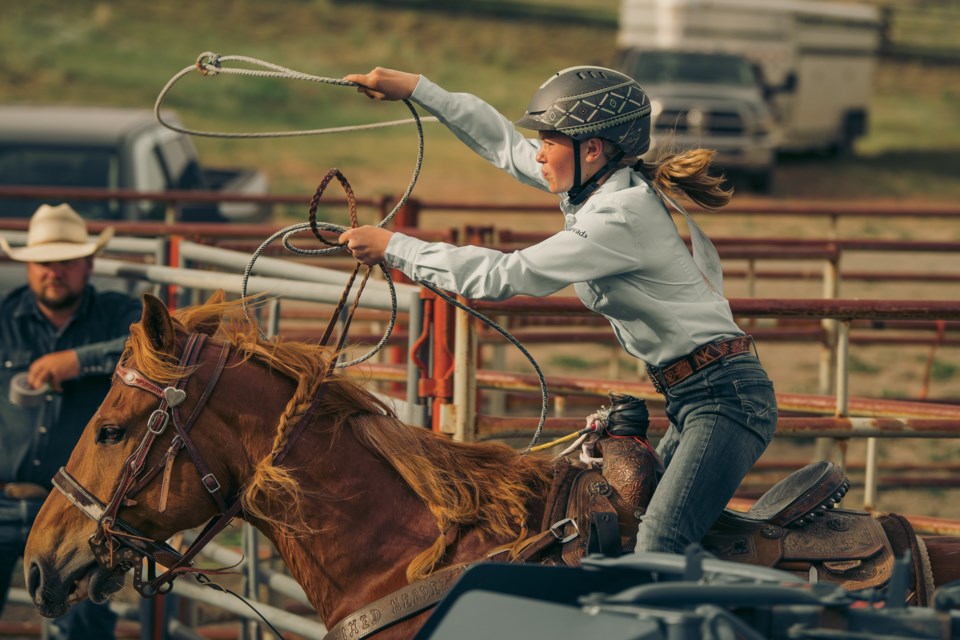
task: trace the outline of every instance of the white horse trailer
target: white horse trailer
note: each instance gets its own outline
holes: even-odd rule
[[[619,49],[665,49],[740,54],[754,64],[780,128],[779,149],[787,151],[827,150],[844,152],[850,150],[855,139],[866,132],[873,77],[881,34],[880,12],[871,5],[812,0],[622,0],[618,41]]]

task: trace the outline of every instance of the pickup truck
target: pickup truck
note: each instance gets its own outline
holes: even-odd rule
[[[67,106],[0,106],[0,185],[37,186],[118,189],[151,192],[194,190],[263,195],[269,190],[266,175],[255,169],[204,168],[190,137],[162,126],[150,110]],[[70,205],[89,219],[126,220],[162,220],[166,206],[160,202],[107,200],[102,201],[76,200]],[[269,214],[269,206],[256,203],[182,203],[178,220],[194,222],[228,221],[247,222],[263,221]],[[19,198],[0,200],[0,214],[4,217],[28,217],[40,205],[41,201]],[[164,119],[176,124],[176,115],[164,113]]]
[[[867,132],[874,71],[884,32],[883,13],[878,5],[895,5],[901,3],[859,2],[839,2],[831,0],[621,0],[617,49],[652,48],[667,51],[696,51],[705,55],[734,54],[742,56],[755,68],[757,81],[778,125],[777,151],[785,154],[808,153],[847,155],[854,151],[854,142]],[[644,79],[637,78],[646,89]]]
[[[755,191],[766,192],[771,189],[777,137],[776,126],[753,69],[746,59],[738,55],[689,51],[631,48],[621,52],[619,68],[638,81],[650,97],[653,123],[651,150],[661,147],[678,151],[699,147],[715,150],[714,166],[726,173],[727,177],[746,184]]]

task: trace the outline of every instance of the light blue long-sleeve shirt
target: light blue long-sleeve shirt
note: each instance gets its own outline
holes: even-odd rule
[[[710,341],[742,335],[714,276],[710,285],[688,250],[661,199],[638,173],[627,167],[614,172],[586,202],[576,207],[563,196],[560,207],[564,214],[564,230],[531,247],[510,253],[474,246],[457,247],[443,243],[429,243],[396,232],[386,250],[386,263],[416,279],[474,299],[498,300],[517,295],[547,296],[573,283],[576,294],[587,307],[607,317],[625,351],[657,367],[685,355]],[[527,185],[549,190],[536,159],[540,140],[525,138],[506,118],[474,95],[449,93],[422,76],[411,99],[435,116],[475,152]],[[707,258],[705,271],[720,274],[714,253]],[[697,230],[698,239],[711,245]]]

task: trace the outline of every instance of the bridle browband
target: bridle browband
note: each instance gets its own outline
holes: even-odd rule
[[[107,571],[134,568],[134,587],[141,595],[149,597],[169,590],[176,575],[191,570],[193,558],[200,549],[196,543],[183,555],[164,542],[152,540],[118,517],[120,507],[136,503],[131,496],[135,495],[165,467],[170,467],[179,450],[186,448],[200,472],[203,485],[218,507],[220,515],[211,521],[211,525],[226,518],[220,530],[237,514],[226,506],[219,481],[210,471],[189,435],[190,430],[205,405],[218,381],[226,362],[228,347],[224,343],[219,359],[204,391],[186,422],[182,420],[179,408],[186,398],[185,387],[190,375],[183,376],[174,386],[161,387],[136,370],[118,365],[114,374],[122,384],[146,391],[160,400],[160,405],[148,418],[146,432],[136,448],[123,464],[122,470],[106,505],[99,500],[62,467],[53,478],[53,485],[72,503],[97,523],[97,528],[89,543],[98,564]],[[177,431],[162,463],[145,473],[144,464],[156,440],[171,422]],[[188,338],[180,360],[181,369],[188,371],[198,364],[207,335],[193,332]],[[165,508],[167,472],[165,478],[160,510]],[[156,577],[156,563],[169,568],[160,576]],[[144,557],[148,566],[147,580],[143,581],[142,570]]]
[[[147,392],[160,399],[160,406],[148,417],[146,433],[132,454],[127,458],[108,502],[104,504],[61,467],[53,479],[54,486],[75,506],[97,523],[97,529],[88,541],[99,566],[108,571],[134,569],[133,587],[145,598],[168,592],[175,578],[184,573],[209,574],[219,572],[193,568],[192,562],[196,555],[242,511],[240,497],[234,497],[229,507],[224,497],[222,485],[210,470],[190,435],[190,431],[213,392],[227,361],[229,345],[224,343],[213,371],[204,390],[186,421],[182,420],[179,408],[186,399],[185,387],[192,372],[182,378],[173,386],[162,387],[136,370],[118,365],[114,374],[121,383]],[[163,541],[155,541],[121,519],[117,513],[122,507],[137,504],[132,498],[163,471],[159,511],[165,510],[173,462],[182,448],[187,450],[201,477],[201,481],[208,494],[217,505],[219,514],[210,521],[186,551],[181,553]],[[180,359],[180,369],[190,371],[198,365],[207,336],[201,333],[190,333]],[[326,383],[321,383],[311,405],[295,426],[284,449],[274,457],[273,464],[279,464],[291,449],[294,442],[315,414]],[[145,472],[144,464],[156,440],[172,422],[176,431],[170,446],[161,462]],[[155,575],[157,563],[167,568],[160,576]],[[147,563],[147,580],[143,579],[143,560]]]

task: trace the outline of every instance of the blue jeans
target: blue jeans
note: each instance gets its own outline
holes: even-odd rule
[[[638,529],[636,552],[652,551],[682,553],[689,544],[699,542],[719,516],[745,476],[773,438],[777,422],[777,406],[772,384],[758,359],[753,354],[745,353],[722,359],[666,390],[666,412],[671,424],[657,449],[666,467]]]
[[[13,572],[17,565],[18,558],[22,555],[30,529],[42,503],[37,500],[13,500],[0,494],[0,615],[4,607]],[[62,630],[62,636],[70,640],[113,639],[117,616],[109,607],[109,604],[97,605],[87,599],[76,604],[63,616],[54,620],[54,624]]]

